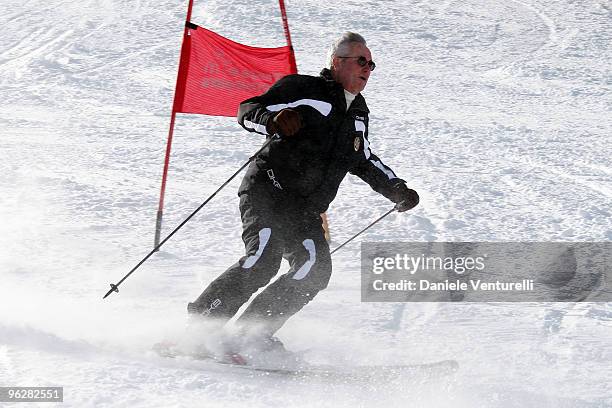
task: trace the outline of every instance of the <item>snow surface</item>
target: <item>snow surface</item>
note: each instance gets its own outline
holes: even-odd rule
[[[356,241],[334,255],[334,272],[329,287],[278,333],[290,349],[307,351],[312,361],[339,364],[413,363],[455,358],[460,362],[460,373],[443,379],[399,378],[395,381],[338,382],[255,374],[200,362],[161,359],[148,352],[152,343],[183,329],[186,307],[213,278],[242,255],[236,179],[107,300],[101,300],[110,282],[116,282],[152,248],[155,216],[186,3],[167,0],[3,0],[0,18],[0,153],[0,385],[65,386],[65,407],[313,407],[612,407],[612,304],[428,304],[359,303],[360,244]],[[422,202],[413,212],[392,215],[362,238],[369,241],[612,241],[611,58],[612,4],[606,0],[294,1],[286,4],[300,73],[317,74],[324,64],[327,45],[347,28],[364,34],[378,65],[364,94],[372,111],[370,133],[374,150],[421,194]],[[263,140],[242,130],[233,119],[181,114],[177,121],[165,210],[166,233],[188,215],[257,149]],[[255,46],[284,45],[277,1],[196,1],[193,21],[232,39]],[[358,179],[346,180],[329,212],[334,244],[338,244],[391,207]]]

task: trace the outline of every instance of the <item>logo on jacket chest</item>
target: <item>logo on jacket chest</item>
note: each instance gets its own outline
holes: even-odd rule
[[[359,151],[359,150],[361,146],[361,140],[360,136],[356,136],[354,139],[354,143],[353,145],[354,149],[356,152]]]

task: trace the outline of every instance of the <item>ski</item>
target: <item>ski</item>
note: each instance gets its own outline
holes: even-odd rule
[[[370,381],[371,379],[391,381],[411,376],[416,376],[430,378],[436,378],[450,375],[458,371],[459,365],[457,361],[453,360],[443,360],[434,362],[419,364],[395,365],[368,365],[348,366],[342,367],[330,365],[305,365],[301,367],[289,368],[266,367],[249,365],[231,365],[238,369],[247,370],[268,374],[275,374],[300,378],[338,379],[345,381]]]
[[[168,342],[154,344],[153,349],[160,357],[175,358],[182,357],[197,360],[205,360],[228,366],[238,370],[244,370],[265,375],[280,375],[300,378],[331,379],[354,381],[368,380],[374,378],[388,381],[409,376],[418,376],[432,378],[447,376],[457,372],[460,364],[455,360],[444,360],[420,364],[370,365],[343,366],[312,364],[304,362],[288,361],[284,364],[266,365],[249,363],[248,359],[238,353],[229,353],[221,357],[205,350],[199,350],[195,352],[185,352],[176,347],[175,343]]]

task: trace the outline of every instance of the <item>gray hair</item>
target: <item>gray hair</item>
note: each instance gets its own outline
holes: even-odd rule
[[[351,32],[345,32],[342,36],[335,41],[331,46],[328,53],[328,68],[331,69],[334,57],[338,55],[343,57],[348,52],[350,44],[355,43],[360,43],[364,45],[367,45],[364,37],[357,33]]]

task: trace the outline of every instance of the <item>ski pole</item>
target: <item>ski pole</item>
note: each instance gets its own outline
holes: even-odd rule
[[[332,251],[331,250],[330,255],[334,253],[343,247],[357,237],[387,216],[398,209],[397,208],[398,204],[395,206],[380,217],[371,223],[366,227],[346,241]]]
[[[244,164],[209,197],[184,220],[165,238],[150,252],[128,273],[116,284],[110,283],[111,289],[104,295],[103,300],[113,292],[118,292],[119,285],[123,282],[148,259],[167,241],[195,215],[220,191],[246,167],[250,164],[251,161],[259,155],[271,142],[280,137],[278,134],[274,134],[270,139],[266,141],[260,149],[248,159],[248,161]]]

